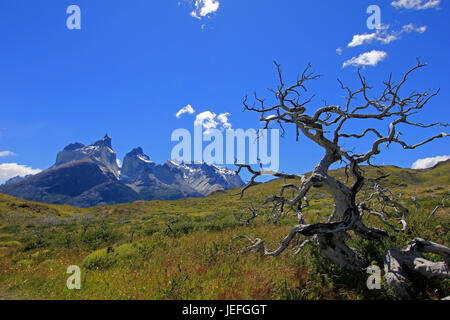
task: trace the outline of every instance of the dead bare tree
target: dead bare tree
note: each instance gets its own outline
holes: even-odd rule
[[[254,202],[252,202],[248,205],[247,210],[241,210],[241,212],[240,214],[234,213],[233,214],[237,222],[242,223],[246,226],[250,226],[251,221],[258,217],[258,211],[255,207],[253,203]],[[244,217],[245,215],[249,210],[250,214],[251,215]]]
[[[448,267],[450,263],[450,248],[419,238],[417,238],[408,243],[408,247],[404,250],[393,248],[386,251],[384,255],[385,273],[385,278],[388,285],[392,287],[395,292],[400,296],[406,298],[414,298],[415,294],[415,289],[414,284],[408,275],[413,271],[421,275],[427,279],[434,279],[438,280],[448,278],[450,274]],[[433,262],[426,259],[422,253],[428,253],[440,254],[444,261],[440,262]]]
[[[264,129],[269,129],[272,124],[279,126],[285,135],[285,125],[292,124],[296,131],[297,142],[301,134],[324,149],[324,156],[309,176],[267,171],[262,168],[255,169],[245,164],[237,164],[237,173],[246,168],[251,175],[250,181],[241,191],[241,198],[249,188],[258,184],[257,178],[264,175],[270,175],[295,182],[283,185],[279,194],[268,197],[264,203],[274,205],[281,213],[294,209],[298,216],[298,222],[275,250],[267,250],[264,240],[258,238],[254,240],[245,235],[238,236],[250,241],[251,245],[241,252],[256,251],[268,256],[278,256],[288,247],[295,236],[300,234],[308,238],[298,247],[297,254],[307,243],[316,242],[321,254],[344,269],[351,270],[361,270],[368,265],[366,260],[359,251],[346,245],[350,230],[356,235],[369,240],[379,240],[388,236],[386,231],[366,225],[363,221],[364,213],[375,216],[396,231],[406,230],[408,210],[395,200],[391,192],[379,184],[379,179],[386,178],[371,179],[365,178],[360,165],[365,164],[371,165],[371,159],[380,153],[380,145],[400,144],[405,150],[417,148],[436,139],[447,137],[448,133],[440,133],[415,144],[408,144],[401,138],[400,125],[424,128],[449,125],[443,123],[423,124],[409,119],[416,114],[440,91],[427,90],[422,92],[413,91],[403,96],[402,89],[412,73],[426,65],[417,60],[417,64],[405,73],[401,81],[396,83],[392,79],[392,73],[384,84],[384,89],[376,99],[369,96],[370,87],[359,69],[357,73],[360,85],[357,90],[352,90],[338,80],[342,89],[346,94],[344,105],[325,105],[308,113],[313,97],[304,97],[307,93],[307,83],[320,77],[312,72],[309,64],[293,85],[286,85],[283,79],[280,65],[275,62],[278,74],[279,84],[276,90],[269,90],[274,94],[276,102],[269,106],[255,94],[255,102],[249,106],[247,96],[243,103],[246,110],[252,111],[260,114],[260,120],[264,125]],[[334,207],[327,222],[307,224],[303,213],[305,197],[312,188],[322,188],[333,197]],[[369,127],[360,134],[343,132],[346,125],[357,120],[368,120],[372,125],[375,120],[388,125],[387,132],[375,127]],[[359,154],[345,149],[342,140],[347,139],[369,139],[371,135],[375,138],[370,142],[368,150]],[[351,181],[346,184],[328,175],[329,167],[337,162],[345,162],[345,172],[350,175]],[[370,187],[373,193],[361,202],[357,202],[357,198],[363,186]],[[389,222],[388,218],[396,218],[398,223],[403,226],[399,229]],[[293,196],[285,195],[286,190],[295,191]],[[380,210],[374,209],[375,204],[381,206]],[[356,105],[357,99],[363,102]]]

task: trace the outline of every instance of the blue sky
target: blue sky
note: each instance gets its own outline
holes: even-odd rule
[[[377,88],[391,71],[397,79],[416,63],[415,58],[419,57],[430,65],[411,77],[409,89],[441,88],[441,92],[417,119],[423,122],[438,120],[449,123],[450,80],[449,42],[450,18],[448,3],[436,0],[399,0],[395,2],[354,0],[341,1],[255,0],[205,0],[201,1],[171,0],[160,1],[138,0],[128,1],[42,0],[30,2],[23,0],[0,0],[0,105],[2,112],[0,119],[0,180],[14,172],[25,172],[23,166],[36,169],[45,169],[53,164],[58,151],[68,144],[76,141],[88,144],[108,133],[113,139],[113,146],[120,159],[135,146],[141,146],[153,161],[161,163],[167,160],[175,143],[170,141],[171,133],[178,128],[193,129],[194,118],[206,110],[217,115],[229,113],[228,120],[233,128],[260,128],[259,115],[242,111],[242,98],[256,90],[259,95],[270,98],[267,88],[277,85],[273,59],[282,64],[286,81],[294,81],[309,61],[316,72],[325,76],[311,85],[310,91],[317,96],[309,108],[322,107],[322,100],[335,104],[344,102],[336,78],[351,86],[356,86],[356,66],[343,67],[345,61],[362,62],[358,57],[365,53],[371,64],[363,68],[363,72],[371,85]],[[280,144],[280,171],[301,173],[312,169],[323,151],[302,138],[297,144],[292,127]],[[450,155],[448,140],[444,139],[407,152],[396,146],[378,156],[375,162],[410,167],[417,159]],[[377,35],[366,27],[368,5],[377,4],[381,9],[381,23],[390,27]],[[428,129],[404,128],[403,137],[411,143],[445,130],[441,128]],[[81,8],[81,30],[67,30],[67,6],[75,4]],[[175,114],[188,103],[197,112],[176,118]],[[356,145],[362,151],[368,147],[361,144]]]

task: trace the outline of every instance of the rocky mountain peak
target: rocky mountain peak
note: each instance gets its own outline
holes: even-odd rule
[[[125,156],[121,170],[121,179],[126,180],[135,181],[139,179],[144,173],[149,171],[154,165],[154,164],[147,155],[146,155],[141,147],[136,147]]]
[[[136,147],[138,148],[134,148],[131,152],[130,150],[129,155],[136,155],[143,154],[143,151],[142,147]]]
[[[112,149],[112,141],[111,137],[107,134],[105,134],[104,138],[92,144],[92,146],[105,147],[107,147]]]
[[[106,171],[111,171],[117,178],[119,175],[119,169],[117,163],[117,157],[115,152],[113,151],[111,143],[112,140],[110,136],[106,134],[104,138],[88,146],[78,142],[76,143],[70,144],[64,148],[61,152],[59,152],[56,159],[55,166],[59,166],[69,162],[82,160],[83,159],[88,158],[100,164],[104,167]]]
[[[150,160],[150,158],[146,155],[141,147],[136,147],[138,148],[135,148],[126,155],[126,156],[133,157],[139,157],[148,160]]]
[[[73,143],[68,145],[63,149],[66,151],[71,151],[79,149],[85,147],[85,145],[81,143],[76,142],[78,143]]]

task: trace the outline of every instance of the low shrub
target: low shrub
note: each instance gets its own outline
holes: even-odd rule
[[[21,245],[22,244],[18,241],[1,241],[0,243],[0,247],[16,247]]]
[[[132,244],[128,243],[114,248],[110,247],[98,250],[91,253],[84,259],[83,263],[83,267],[92,270],[104,270],[121,263],[128,263],[138,258],[139,254],[138,246],[136,244]]]

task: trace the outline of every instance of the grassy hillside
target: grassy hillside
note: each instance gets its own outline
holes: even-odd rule
[[[251,201],[256,202],[278,191],[284,181],[276,180],[250,189],[242,201],[236,194],[239,190],[217,192],[204,198],[143,202],[81,209],[69,206],[51,205],[29,202],[0,194],[0,298],[89,299],[372,299],[394,298],[387,288],[371,291],[366,288],[365,283],[368,275],[343,272],[320,257],[314,246],[308,246],[298,257],[292,257],[293,247],[277,258],[262,257],[252,253],[240,256],[237,251],[248,244],[242,240],[230,241],[236,235],[245,234],[266,239],[269,246],[276,247],[296,220],[289,217],[276,222],[260,217],[248,228],[234,220],[232,213],[238,213]],[[441,209],[431,218],[427,218],[431,211],[446,198],[450,197],[450,161],[428,170],[413,170],[387,166],[380,168],[364,168],[368,177],[376,177],[382,174],[390,174],[382,183],[389,186],[411,212],[406,233],[396,233],[387,229],[391,237],[377,244],[357,238],[351,239],[350,244],[362,250],[372,263],[382,266],[382,253],[389,247],[405,247],[407,241],[419,236],[449,246],[450,242],[448,232],[450,223],[448,206]],[[305,214],[307,222],[325,221],[332,209],[331,199],[319,189],[310,193],[311,203]],[[448,280],[441,284],[423,283],[423,298],[435,299],[450,295],[450,285]],[[71,265],[80,265],[82,272],[82,290],[68,290],[66,268]],[[344,170],[337,170],[332,175],[345,182]],[[420,208],[416,209],[410,198],[416,194]],[[387,228],[372,217],[371,225]]]

